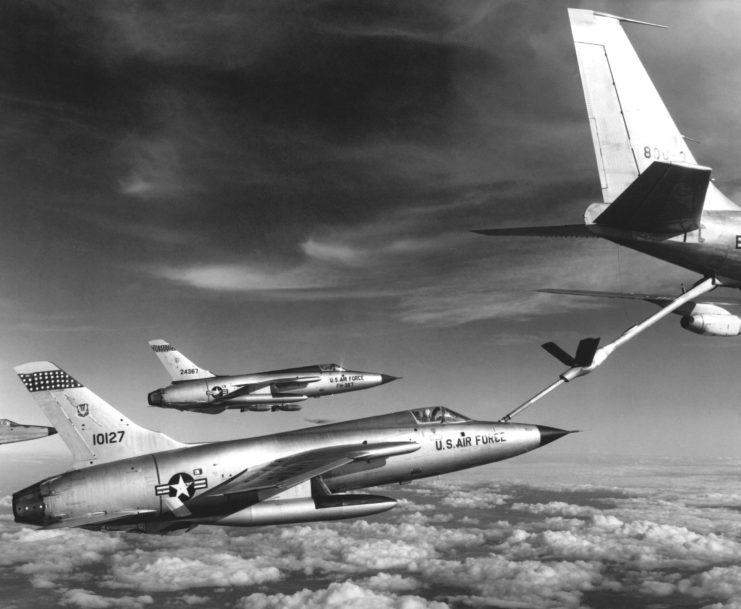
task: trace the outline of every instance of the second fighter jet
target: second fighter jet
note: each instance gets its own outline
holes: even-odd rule
[[[172,384],[148,394],[148,403],[153,406],[213,414],[218,414],[229,408],[244,411],[294,411],[302,409],[299,403],[310,397],[318,397],[370,388],[390,382],[399,378],[390,375],[348,370],[336,364],[323,364],[273,371],[226,376],[217,375],[198,366],[163,339],[149,341],[150,345],[172,378]]]

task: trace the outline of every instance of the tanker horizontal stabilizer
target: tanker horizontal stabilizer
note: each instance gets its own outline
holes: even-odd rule
[[[561,226],[521,227],[489,229],[479,229],[470,231],[475,233],[490,236],[531,236],[536,237],[559,238],[575,237],[578,238],[591,238],[597,236],[592,234],[587,226],[583,225],[564,225]]]
[[[678,234],[690,232],[698,229],[711,173],[709,168],[699,166],[655,161],[634,180],[594,221],[596,225],[631,231]]]

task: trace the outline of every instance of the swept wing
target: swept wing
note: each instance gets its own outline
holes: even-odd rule
[[[410,453],[419,450],[420,446],[417,442],[404,441],[400,442],[384,442],[372,444],[352,444],[327,447],[298,453],[271,461],[258,468],[249,468],[224,483],[205,492],[200,496],[224,495],[253,492],[258,493],[261,500],[354,461],[378,459]]]
[[[320,376],[304,376],[300,377],[289,377],[274,379],[269,379],[256,383],[251,383],[237,386],[240,387],[223,397],[223,401],[227,401],[236,397],[249,394],[268,386],[275,386],[279,393],[281,389],[295,389],[307,386],[309,384],[321,380]]]
[[[661,307],[665,306],[677,299],[677,296],[637,293],[630,293],[603,291],[560,289],[541,289],[537,292],[545,293],[569,295],[589,297],[635,300],[640,300],[654,304]],[[693,300],[691,300],[672,312],[679,315],[687,315],[700,310],[704,312],[716,312],[712,307],[723,306],[737,306],[741,303],[737,302],[724,302],[716,301],[699,303]]]
[[[471,232],[489,236],[525,236],[561,238],[575,237],[586,238],[598,237],[591,233],[586,225],[580,224],[578,225],[544,226],[536,227],[520,227],[472,230]]]

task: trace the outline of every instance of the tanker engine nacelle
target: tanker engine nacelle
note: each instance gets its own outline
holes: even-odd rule
[[[680,322],[683,328],[699,335],[714,336],[738,336],[741,332],[741,318],[732,314],[717,306],[712,307],[718,311],[713,312],[695,313],[683,316]]]

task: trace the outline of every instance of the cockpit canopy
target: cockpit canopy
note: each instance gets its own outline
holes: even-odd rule
[[[425,408],[415,409],[411,411],[413,415],[419,423],[460,423],[470,421],[470,419],[443,406],[436,406]]]
[[[320,364],[319,369],[323,372],[346,372],[347,370],[341,366],[337,364],[333,363],[329,363],[327,364]]]
[[[16,424],[15,423],[7,419],[0,419],[0,426],[6,426],[8,427],[13,426]]]

